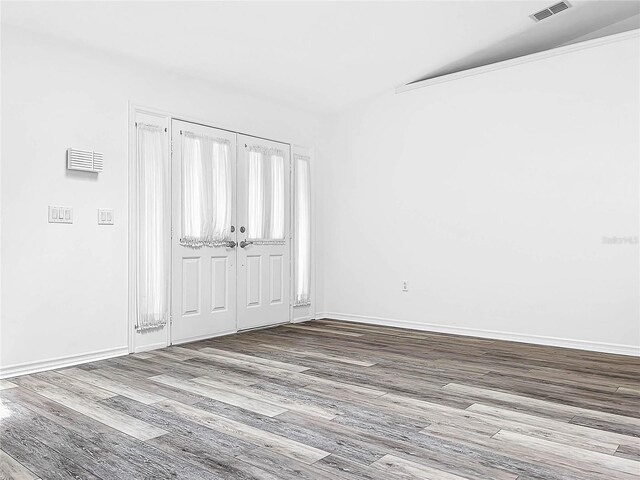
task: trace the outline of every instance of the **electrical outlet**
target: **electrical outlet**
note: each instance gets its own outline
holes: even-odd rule
[[[402,292],[408,292],[408,282],[407,280],[403,280],[402,283]]]

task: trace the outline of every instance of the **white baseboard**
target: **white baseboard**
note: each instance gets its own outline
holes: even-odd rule
[[[316,313],[316,318],[320,319],[324,318],[376,325],[450,334],[469,336],[534,344],[608,353],[632,356],[640,356],[640,346],[617,344],[571,339],[489,330],[450,326],[368,316],[330,312]]]
[[[129,354],[127,346],[113,348],[51,359],[0,367],[0,379],[2,379],[60,368],[68,367],[80,364]]]

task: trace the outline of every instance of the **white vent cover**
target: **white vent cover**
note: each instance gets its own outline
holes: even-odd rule
[[[69,148],[67,151],[67,168],[71,170],[78,170],[98,173],[103,170],[103,154],[93,151],[88,151]]]
[[[547,18],[555,14],[557,14],[571,7],[569,3],[565,1],[560,2],[555,4],[530,16],[532,19],[537,22]]]

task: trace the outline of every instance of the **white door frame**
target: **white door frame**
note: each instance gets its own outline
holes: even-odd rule
[[[136,315],[135,296],[135,280],[137,260],[136,253],[136,238],[135,233],[138,220],[135,207],[137,170],[136,165],[136,119],[140,114],[154,116],[167,123],[167,150],[171,156],[171,141],[172,135],[171,126],[172,120],[179,120],[266,140],[284,144],[290,147],[291,157],[293,163],[293,152],[300,149],[312,152],[311,148],[299,146],[287,141],[269,138],[245,132],[217,126],[215,121],[210,121],[194,118],[188,115],[179,114],[141,105],[130,101],[128,105],[129,129],[128,184],[128,297],[128,313],[127,332],[129,353],[141,352],[165,347],[171,345],[171,322],[169,322],[155,338],[153,342],[146,344],[140,340],[149,333],[140,333],[135,330]],[[293,273],[293,255],[291,251],[289,262],[290,282],[289,294],[290,302],[288,323],[307,320],[315,316],[315,247],[314,231],[315,221],[314,201],[312,192],[311,213],[312,217],[312,275],[311,296],[312,300],[311,317],[295,318],[293,303],[294,278]],[[293,178],[290,178],[289,192],[290,198],[290,211],[291,219],[289,227],[289,235],[293,234]],[[315,175],[313,174],[314,162],[311,161],[311,173],[312,191],[314,191]]]

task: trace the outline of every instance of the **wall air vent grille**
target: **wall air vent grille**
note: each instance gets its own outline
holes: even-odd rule
[[[562,1],[551,6],[532,15],[531,16],[532,19],[537,22],[568,9],[571,5],[566,1]]]
[[[78,170],[98,173],[103,170],[103,154],[98,152],[81,150],[69,148],[67,151],[67,168],[70,170]]]

